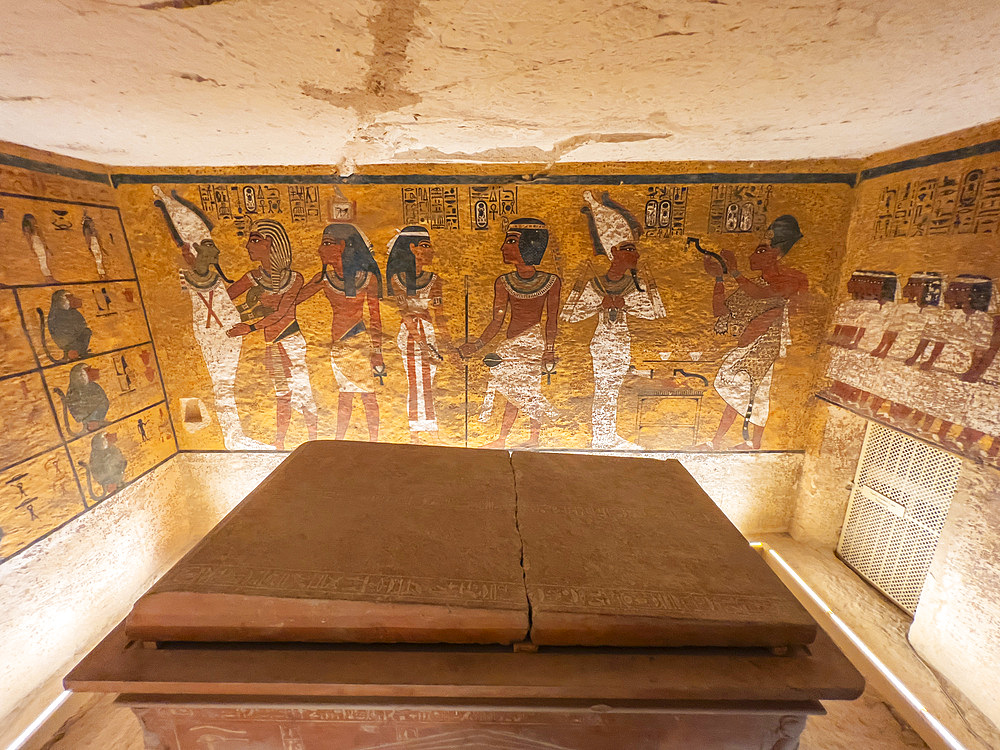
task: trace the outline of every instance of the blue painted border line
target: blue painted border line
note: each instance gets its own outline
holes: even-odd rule
[[[244,175],[178,174],[147,174],[115,173],[110,176],[114,187],[125,184],[188,184],[203,183],[226,184],[327,184],[360,185],[482,185],[487,184],[612,186],[623,185],[668,184],[843,184],[854,187],[858,176],[854,173],[708,173],[601,175],[529,175],[519,174],[489,175],[405,174],[399,175],[357,174],[344,177],[337,175],[248,174]]]
[[[95,182],[110,186],[111,182],[107,174],[69,167],[65,167],[45,162],[4,153],[0,153],[0,165],[19,168],[41,173],[49,174],[81,180]]]
[[[969,146],[922,156],[860,171],[858,182],[895,173],[978,156],[1000,152],[1000,138]]]

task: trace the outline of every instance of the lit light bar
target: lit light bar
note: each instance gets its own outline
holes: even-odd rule
[[[813,589],[789,565],[774,549],[762,542],[750,542],[752,548],[765,550],[797,584],[817,606],[821,608],[834,624],[890,683],[910,706],[920,713],[945,744],[953,750],[968,750],[920,701],[888,667],[849,627]]]
[[[52,701],[17,738],[16,737],[6,750],[20,750],[34,734],[51,716],[54,712],[60,708],[71,695],[71,691],[64,691]]]

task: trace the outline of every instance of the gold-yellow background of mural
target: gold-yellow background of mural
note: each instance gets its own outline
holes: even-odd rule
[[[0,537],[0,561],[6,560],[109,496],[177,451],[165,402],[159,370],[113,188],[103,168],[51,155],[35,169],[30,168],[38,153],[12,146],[0,152],[0,343]],[[68,357],[47,329],[54,293],[68,295],[91,333],[88,347]],[[75,367],[89,369],[109,401],[105,412],[99,398],[94,407],[70,392],[69,373]],[[49,274],[45,274],[37,251],[23,231],[25,214],[34,216]],[[111,440],[115,461],[96,461],[91,444],[98,435]],[[100,250],[101,266],[83,227],[85,215],[93,227]],[[89,425],[78,422],[73,413],[102,415]],[[87,472],[92,469],[108,484],[87,481]],[[58,388],[72,404],[65,413]]]
[[[649,184],[605,185],[509,184],[516,189],[516,211],[506,218],[535,217],[549,225],[549,247],[539,268],[562,277],[562,303],[579,275],[607,270],[607,258],[595,255],[583,207],[586,189],[598,197],[605,191],[642,223],[650,195],[685,188],[684,221],[673,230],[654,229],[639,240],[640,263],[656,281],[667,315],[659,321],[630,320],[633,366],[647,374],[626,377],[618,407],[618,434],[649,449],[689,449],[713,436],[724,405],[710,385],[723,355],[734,346],[734,338],[713,334],[712,279],[703,269],[702,256],[686,245],[686,236],[699,236],[706,248],[733,250],[748,276],[747,256],[761,240],[767,223],[784,213],[796,216],[804,236],[782,262],[808,275],[809,292],[790,316],[792,345],[776,366],[763,449],[802,450],[804,413],[818,371],[815,364],[842,261],[852,194],[850,184],[766,184],[754,175],[752,190],[768,192],[765,223],[746,233],[711,231],[714,191],[733,188],[732,182],[716,186],[707,174],[691,185],[659,184],[654,172]],[[162,367],[181,449],[223,449],[218,424],[189,431],[181,428],[180,399],[199,398],[212,411],[212,384],[192,330],[192,305],[178,282],[178,269],[186,266],[162,213],[154,205],[154,184],[203,209],[215,225],[212,234],[221,251],[221,267],[232,280],[254,267],[244,248],[250,218],[265,217],[279,220],[291,236],[294,268],[308,280],[320,270],[317,248],[334,203],[351,202],[357,207],[354,223],[367,234],[384,277],[388,243],[404,224],[404,192],[454,187],[458,228],[430,228],[435,257],[429,267],[444,280],[443,304],[452,343],[465,341],[465,279],[469,288],[469,336],[475,340],[489,320],[495,277],[513,269],[500,261],[505,224],[494,218],[487,230],[472,229],[472,190],[490,184],[428,177],[441,168],[400,169],[398,175],[417,175],[424,185],[405,184],[407,177],[382,176],[388,184],[308,185],[315,195],[311,210],[292,209],[290,190],[301,191],[291,171],[270,182],[230,170],[228,181],[170,182],[170,175],[142,176],[145,184],[121,184],[117,190]],[[586,448],[590,445],[593,384],[589,347],[595,321],[560,323],[556,344],[557,367],[550,384],[543,378],[542,391],[561,416],[542,430],[542,447]],[[438,368],[434,386],[442,443],[462,445],[465,439],[465,371],[468,364],[468,445],[480,446],[497,436],[502,408],[495,408],[489,424],[477,420],[489,376],[481,357],[501,343],[502,335],[465,362],[452,349]],[[337,417],[337,389],[329,364],[331,310],[323,295],[299,304],[298,319],[306,341],[310,380],[319,411],[319,436],[333,436]],[[263,443],[274,443],[276,399],[264,367],[262,334],[246,336],[235,384],[243,431]],[[387,378],[375,388],[380,408],[380,441],[409,441],[406,410],[407,382],[396,340],[401,318],[390,297],[381,302]],[[368,439],[361,404],[355,404],[347,439]],[[303,417],[294,411],[286,448],[307,438]],[[527,438],[527,418],[518,416],[509,446]],[[256,212],[245,211],[244,188],[255,190]],[[228,211],[219,212],[214,190],[230,194]],[[694,379],[673,375],[676,368],[705,377],[707,388]],[[829,163],[795,164],[796,171],[829,169]],[[731,430],[722,447],[741,442],[738,425]],[[281,211],[269,210],[276,198]]]

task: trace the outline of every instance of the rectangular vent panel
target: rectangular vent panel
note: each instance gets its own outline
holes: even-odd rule
[[[869,423],[837,552],[841,559],[908,613],[914,612],[952,500],[961,464],[961,458],[876,423]]]

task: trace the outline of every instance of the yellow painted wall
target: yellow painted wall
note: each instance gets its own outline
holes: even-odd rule
[[[177,451],[157,362],[126,237],[117,208],[117,199],[104,167],[0,143],[0,349],[0,494],[0,561],[5,561],[123,488]],[[68,294],[91,334],[87,349],[64,351],[47,328],[55,293]],[[70,388],[70,371],[87,368],[107,398],[107,408],[90,409]],[[97,233],[100,263],[82,229],[87,217]],[[93,453],[94,439],[112,446],[104,462]],[[35,217],[35,230],[24,233],[24,215]],[[104,413],[83,425],[75,416]],[[69,400],[65,412],[59,391]]]
[[[321,170],[218,170],[188,174],[147,170],[113,175],[162,363],[167,393],[181,449],[223,449],[218,420],[185,429],[180,399],[200,399],[212,415],[214,388],[193,329],[192,306],[177,277],[185,262],[161,212],[154,205],[154,187],[176,194],[206,212],[226,276],[235,280],[254,266],[244,249],[252,220],[263,217],[279,220],[291,236],[294,269],[308,280],[321,269],[317,249],[339,193],[357,208],[354,222],[369,238],[384,276],[388,244],[398,228],[410,223],[428,225],[435,250],[432,268],[443,280],[443,306],[450,340],[459,345],[465,336],[465,288],[468,283],[470,337],[475,340],[490,319],[494,280],[513,268],[502,263],[500,250],[506,222],[517,217],[538,217],[550,228],[549,247],[539,268],[562,278],[562,305],[577,279],[606,271],[608,260],[595,254],[583,208],[585,190],[599,199],[604,190],[643,224],[649,199],[677,202],[672,226],[648,228],[638,240],[642,278],[654,278],[667,315],[658,321],[631,319],[631,364],[646,375],[625,377],[618,406],[617,434],[652,450],[689,450],[713,437],[725,404],[711,386],[722,359],[736,345],[733,337],[713,333],[712,295],[714,282],[685,238],[697,235],[707,249],[732,249],[748,276],[747,260],[771,220],[784,213],[796,216],[804,237],[782,262],[808,276],[809,291],[790,315],[791,346],[776,364],[763,450],[803,450],[803,418],[817,372],[815,363],[842,259],[856,163],[844,161],[772,164],[708,164],[577,165],[530,178],[534,165],[518,165],[519,175],[498,167],[388,166],[338,181]],[[542,447],[590,448],[594,376],[589,348],[596,324],[593,320],[560,324],[556,344],[557,367],[550,383],[538,373],[542,392],[559,415],[542,429]],[[491,375],[481,358],[501,344],[503,334],[466,361],[446,346],[434,380],[440,443],[462,445],[480,446],[497,437],[504,400],[498,396],[489,422],[477,419]],[[319,413],[319,436],[333,436],[336,430],[338,390],[329,362],[331,309],[319,294],[298,306],[298,320],[305,338],[309,378]],[[265,369],[262,333],[246,336],[235,381],[242,429],[255,441],[275,443],[275,393]],[[387,375],[383,384],[370,380],[380,408],[380,441],[409,441],[405,361],[396,343],[401,318],[393,299],[381,300]],[[760,214],[751,232],[724,232],[720,205],[757,200]],[[481,231],[473,227],[473,204],[503,191],[515,205]],[[356,398],[347,438],[369,439],[362,407]],[[304,418],[294,413],[286,449],[308,437]],[[529,438],[527,418],[520,413],[507,445],[515,445]],[[436,213],[413,205],[422,195],[453,207]],[[723,450],[741,442],[742,416],[719,445]],[[466,364],[468,368],[469,419],[464,405]],[[674,376],[675,369],[701,376],[709,385],[695,377]]]
[[[1000,425],[1000,391],[996,362],[977,383],[964,384],[959,377],[967,359],[955,355],[970,349],[966,319],[941,327],[929,315],[924,337],[943,337],[947,343],[942,357],[923,373],[918,367],[929,358],[930,348],[909,368],[903,363],[919,345],[911,338],[902,351],[889,350],[889,371],[876,366],[853,368],[866,374],[855,385],[886,399],[873,414],[870,400],[843,399],[834,392],[833,381],[844,374],[833,365],[819,393],[832,402],[816,410],[791,530],[794,537],[832,548],[837,544],[868,419],[880,422],[963,456],[957,486],[908,636],[914,648],[995,723],[1000,722],[1000,691],[993,676],[1000,640],[1000,609],[995,598],[1000,582],[1000,528],[996,506],[998,463],[991,451],[1000,430],[989,431],[971,445],[959,442],[964,426]],[[836,307],[850,298],[845,287],[852,271],[859,269],[896,272],[902,285],[914,271],[941,272],[945,288],[961,274],[981,275],[1000,282],[1000,124],[994,123],[878,154],[866,160],[860,173],[842,276],[834,301]],[[918,421],[904,419],[894,405],[925,415]],[[994,299],[980,321],[995,320],[1000,311]],[[838,347],[823,346],[822,359],[835,363]],[[859,346],[853,363],[866,363],[868,346]],[[862,341],[878,343],[881,329]]]
[[[839,305],[849,298],[845,285],[852,271],[863,269],[896,273],[900,290],[914,272],[936,272],[942,275],[941,303],[920,312],[923,331],[918,335],[902,333],[880,363],[868,355],[879,344],[883,329],[900,327],[885,324],[894,309],[917,308],[900,298],[883,306],[879,319],[872,321],[856,352],[846,356],[842,347],[830,347],[828,373],[833,381],[847,381],[862,392],[875,392],[877,401],[829,388],[823,394],[843,405],[922,438],[930,440],[975,460],[998,465],[996,451],[1000,446],[1000,381],[1000,357],[973,383],[961,382],[971,363],[970,352],[991,347],[990,331],[999,313],[996,288],[987,310],[948,319],[947,287],[961,282],[961,275],[981,276],[1000,283],[1000,150],[997,143],[1000,127],[977,128],[870,158],[861,170],[844,263],[844,275],[835,301]],[[929,363],[935,341],[946,343],[940,357]],[[921,339],[929,343],[909,367],[903,363],[917,352]],[[962,432],[966,427],[976,430],[981,437]]]

